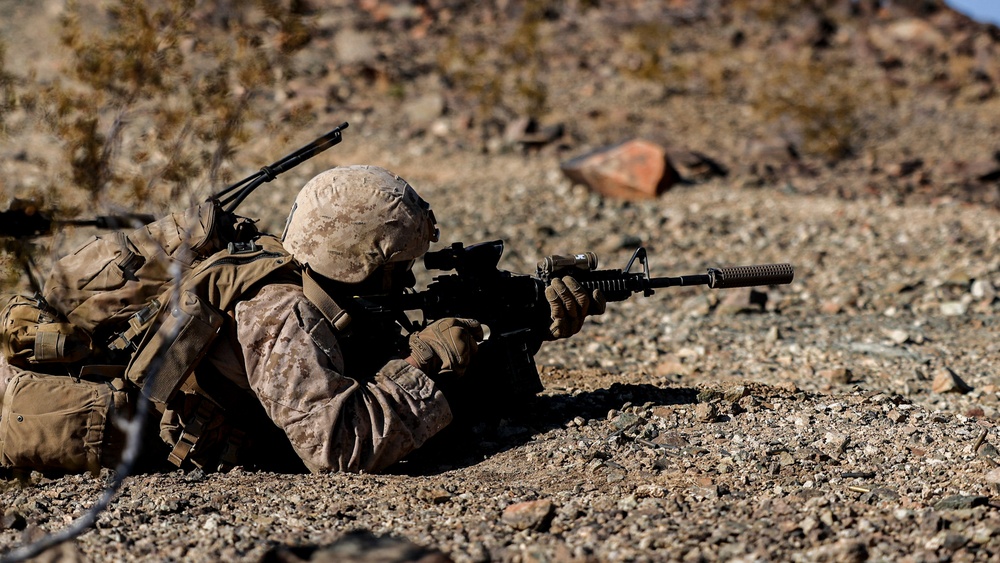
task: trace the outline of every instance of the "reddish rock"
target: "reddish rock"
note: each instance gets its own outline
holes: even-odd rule
[[[620,144],[598,150],[575,158],[562,164],[561,168],[564,174],[573,181],[586,185],[595,191],[606,196],[627,199],[654,199],[679,181],[679,175],[671,163],[664,148],[656,144],[642,140],[632,140]]]
[[[520,530],[530,529],[537,531],[546,531],[554,515],[554,505],[550,500],[544,499],[543,500],[529,501],[514,504],[509,506],[504,510],[501,518],[503,522],[515,529]]]
[[[853,379],[853,373],[850,369],[842,367],[823,370],[818,373],[820,377],[835,384],[849,384]]]

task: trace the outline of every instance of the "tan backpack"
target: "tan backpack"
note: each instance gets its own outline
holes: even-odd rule
[[[224,315],[220,309],[275,268],[292,266],[292,261],[275,240],[267,252],[253,240],[258,234],[251,220],[223,212],[216,202],[208,202],[137,229],[96,236],[56,264],[46,282],[43,294],[30,297],[15,295],[0,301],[0,439],[0,466],[72,470],[112,465],[121,451],[120,433],[112,422],[115,414],[130,408],[152,367],[160,370],[146,394],[162,408],[200,361],[222,324]],[[264,254],[271,259],[246,270],[247,277],[217,265],[257,260]],[[206,286],[217,283],[224,289],[215,290]],[[216,272],[229,274],[218,280]]]
[[[43,296],[48,304],[65,315],[69,322],[88,333],[100,336],[121,326],[162,292],[165,285],[177,276],[181,277],[207,256],[227,247],[229,243],[247,241],[258,234],[252,220],[223,212],[216,202],[209,201],[180,213],[175,213],[126,234],[120,231],[96,236],[73,253],[59,260],[46,280]]]

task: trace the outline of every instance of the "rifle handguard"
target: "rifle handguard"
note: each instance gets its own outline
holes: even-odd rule
[[[730,267],[724,268],[712,268],[708,269],[709,281],[708,286],[715,289],[790,284],[794,277],[794,269],[792,265],[787,263],[779,264],[772,264]]]

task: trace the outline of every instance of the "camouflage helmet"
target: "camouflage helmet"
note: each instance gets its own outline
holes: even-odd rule
[[[380,167],[355,165],[330,169],[316,176],[305,185],[297,196],[287,220],[282,237],[283,245],[300,264],[325,277],[342,283],[360,283],[385,264],[414,260],[427,252],[430,242],[437,240],[437,231],[433,214],[429,206],[405,180]]]

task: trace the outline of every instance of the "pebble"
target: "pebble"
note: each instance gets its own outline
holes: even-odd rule
[[[967,304],[960,302],[951,302],[945,302],[940,304],[940,313],[945,316],[961,316],[966,314],[968,308]]]
[[[818,373],[820,377],[835,384],[849,384],[853,379],[853,374],[851,370],[843,367],[823,370]]]
[[[695,406],[694,412],[696,419],[701,422],[711,423],[716,421],[719,415],[718,408],[715,403],[700,403]]]
[[[551,500],[544,499],[533,501],[527,501],[511,505],[504,509],[501,519],[504,523],[517,530],[527,530],[544,531],[549,525],[554,514],[554,505]]]
[[[936,370],[932,384],[932,391],[939,394],[948,393],[967,393],[973,389],[967,384],[953,371],[947,367]]]
[[[989,497],[977,495],[952,495],[942,499],[933,505],[936,510],[948,510],[967,509],[985,505],[989,503]]]

